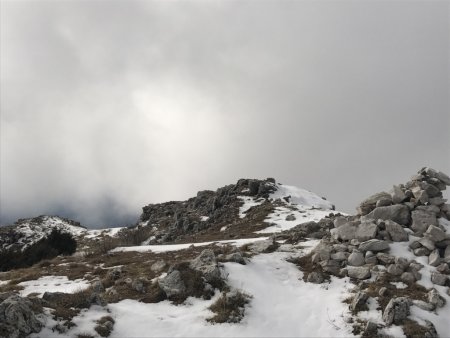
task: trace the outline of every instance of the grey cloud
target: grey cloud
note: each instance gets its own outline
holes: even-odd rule
[[[424,164],[450,173],[449,137],[449,4],[445,2],[261,2],[257,1],[195,2],[94,1],[84,2],[23,1],[1,3],[1,174],[0,179],[1,223],[8,223],[19,217],[45,213],[61,213],[93,226],[126,223],[138,216],[141,207],[148,203],[189,197],[201,189],[214,189],[243,177],[275,177],[282,182],[300,186],[326,196],[342,210],[351,212],[358,201],[367,195],[405,180]]]

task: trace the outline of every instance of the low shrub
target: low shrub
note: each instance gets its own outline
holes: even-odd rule
[[[57,229],[53,229],[51,233],[47,236],[29,246],[23,251],[19,249],[2,250],[0,253],[0,271],[6,271],[19,268],[23,268],[31,266],[43,260],[47,260],[55,257],[59,255],[71,255],[76,251],[77,243],[70,233],[64,233]]]
[[[212,317],[207,320],[213,323],[237,323],[241,321],[244,316],[245,306],[249,303],[251,296],[248,295],[240,291],[234,290],[228,293],[223,293],[219,299],[209,307],[210,310],[216,314]]]

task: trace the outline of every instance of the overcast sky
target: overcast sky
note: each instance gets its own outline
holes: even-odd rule
[[[215,189],[243,178],[273,177],[282,183],[300,186],[327,198],[341,210],[352,213],[359,201],[371,194],[405,181],[423,166],[430,166],[450,174],[449,47],[449,1],[90,1],[5,1],[1,0],[1,131],[0,222],[5,225],[21,217],[54,214],[73,218],[92,228],[134,222],[145,204],[189,198],[199,190]]]

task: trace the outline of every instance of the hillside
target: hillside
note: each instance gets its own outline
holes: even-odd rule
[[[73,235],[79,246],[73,256],[60,256],[29,267],[0,273],[0,337],[167,337],[171,336],[308,337],[448,337],[450,312],[450,208],[441,194],[450,182],[449,176],[430,168],[423,168],[404,184],[396,185],[388,192],[380,192],[361,202],[354,216],[335,211],[330,202],[306,190],[278,183],[273,179],[260,180],[244,179],[214,191],[202,191],[187,201],[145,205],[138,223],[129,228],[88,230],[72,221],[47,216],[19,221],[1,232],[1,247],[3,251],[14,247],[23,250],[56,228]]]

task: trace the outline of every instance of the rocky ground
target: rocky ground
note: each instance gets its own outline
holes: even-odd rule
[[[146,206],[137,225],[117,230],[92,231],[68,221],[42,217],[38,219],[22,220],[8,229],[1,243],[13,244],[10,239],[15,236],[24,247],[39,237],[35,233],[29,236],[30,223],[43,236],[50,227],[59,226],[74,234],[79,244],[77,252],[71,256],[59,256],[30,267],[0,272],[0,337],[47,336],[62,337],[231,336],[281,336],[446,337],[450,331],[450,208],[442,194],[450,180],[446,174],[424,167],[406,183],[394,186],[391,191],[378,193],[364,200],[358,207],[356,215],[347,215],[335,211],[331,203],[307,191],[279,184],[272,180],[242,180],[213,192],[205,191],[184,202],[170,202]]]

